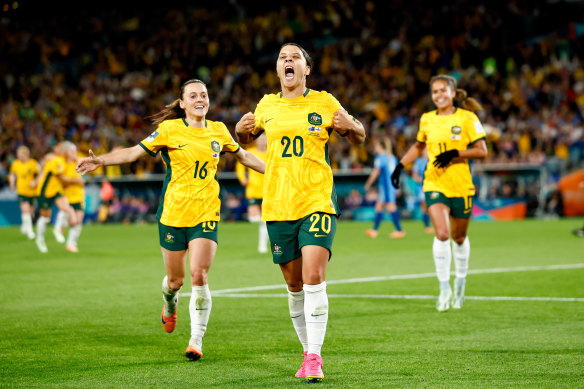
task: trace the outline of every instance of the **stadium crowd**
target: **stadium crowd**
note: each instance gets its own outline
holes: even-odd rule
[[[428,7],[421,1],[394,0],[385,2],[347,0],[299,2],[262,7],[235,1],[217,3],[217,9],[194,5],[159,8],[119,6],[109,8],[89,5],[72,18],[51,5],[34,5],[35,9],[3,9],[0,13],[0,107],[0,185],[7,185],[6,176],[18,145],[27,144],[34,158],[41,159],[58,140],[72,140],[84,155],[90,148],[99,154],[138,143],[153,129],[148,117],[175,98],[183,80],[195,77],[206,82],[213,101],[208,117],[225,122],[231,132],[242,114],[255,109],[254,102],[280,87],[272,63],[282,42],[298,42],[308,49],[317,62],[308,82],[310,89],[334,91],[342,105],[364,122],[368,135],[367,144],[355,147],[333,136],[330,146],[331,165],[336,169],[355,172],[371,166],[373,155],[370,142],[378,136],[389,136],[399,157],[414,142],[421,113],[432,108],[427,84],[433,74],[447,73],[455,77],[461,87],[480,100],[485,109],[478,114],[487,131],[489,157],[481,163],[523,163],[546,164],[556,177],[568,170],[583,166],[584,157],[584,16],[584,7],[579,3],[511,0],[503,5],[464,1]],[[163,173],[161,160],[144,159],[123,167],[116,174]],[[222,157],[221,171],[234,171],[235,159]]]

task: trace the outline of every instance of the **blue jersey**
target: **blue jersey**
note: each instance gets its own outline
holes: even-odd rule
[[[397,159],[394,155],[380,154],[374,158],[374,167],[380,170],[380,173],[378,179],[379,192],[380,200],[386,203],[391,202],[395,202],[396,198],[396,192],[391,183],[391,175],[395,169],[398,163]]]
[[[420,201],[424,201],[423,182],[425,172],[428,161],[426,158],[418,157],[414,162],[412,169],[412,173],[416,173],[419,177],[423,178],[421,182],[416,182],[416,198]]]

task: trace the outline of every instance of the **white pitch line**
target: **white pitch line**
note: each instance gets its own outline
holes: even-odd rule
[[[577,264],[566,264],[543,266],[531,266],[504,268],[496,268],[469,270],[467,274],[483,274],[504,273],[530,271],[564,270],[573,269],[579,269],[584,268],[584,262]],[[398,280],[412,279],[431,278],[436,277],[435,273],[421,273],[417,274],[396,275],[346,279],[336,280],[327,280],[327,285],[371,282]],[[277,285],[269,285],[238,288],[224,289],[212,291],[213,295],[225,294],[232,293],[282,289],[286,290],[286,284],[279,284]],[[187,296],[190,294],[184,293],[182,295]]]
[[[531,301],[554,302],[584,302],[584,298],[552,297],[529,297],[507,296],[465,296],[465,300],[518,301]],[[330,298],[345,298],[368,299],[395,299],[418,300],[433,300],[437,297],[433,295],[390,295],[368,294],[326,294]],[[220,293],[212,296],[216,297],[239,298],[287,298],[288,294],[280,293],[253,294],[251,293]]]

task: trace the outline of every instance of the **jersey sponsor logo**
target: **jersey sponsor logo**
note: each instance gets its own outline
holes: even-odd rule
[[[168,243],[174,243],[174,237],[171,233],[167,232],[165,236],[165,241]]]
[[[220,146],[218,142],[214,140],[211,143],[212,150],[215,152],[219,153],[220,151]]]
[[[453,126],[451,129],[451,133],[455,135],[460,135],[462,131],[461,127],[457,126]]]
[[[275,243],[274,243],[272,247],[272,251],[274,255],[280,255],[284,252],[282,252],[282,248]]]
[[[322,125],[322,116],[319,114],[315,112],[313,112],[308,114],[308,121],[310,124],[317,125]]]
[[[321,132],[321,128],[319,127],[310,126],[309,128],[308,126],[308,135],[311,136],[319,136],[319,135]]]
[[[155,131],[149,135],[146,139],[150,144],[159,134],[159,132]]]

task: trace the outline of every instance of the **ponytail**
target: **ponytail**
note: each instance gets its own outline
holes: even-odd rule
[[[202,83],[206,88],[206,84],[202,81],[198,79],[190,79],[184,83],[181,87],[180,92],[180,97],[176,99],[171,103],[167,105],[159,112],[155,114],[148,117],[152,119],[153,124],[157,126],[164,121],[170,119],[175,118],[182,114],[183,111],[179,104],[182,99],[184,92],[185,87],[190,84],[195,83]]]
[[[479,111],[483,109],[482,105],[474,98],[468,96],[468,94],[465,89],[457,88],[457,83],[455,78],[451,76],[447,75],[438,75],[433,77],[430,81],[431,86],[435,81],[440,80],[447,82],[451,88],[456,94],[454,99],[465,109],[475,112]]]

